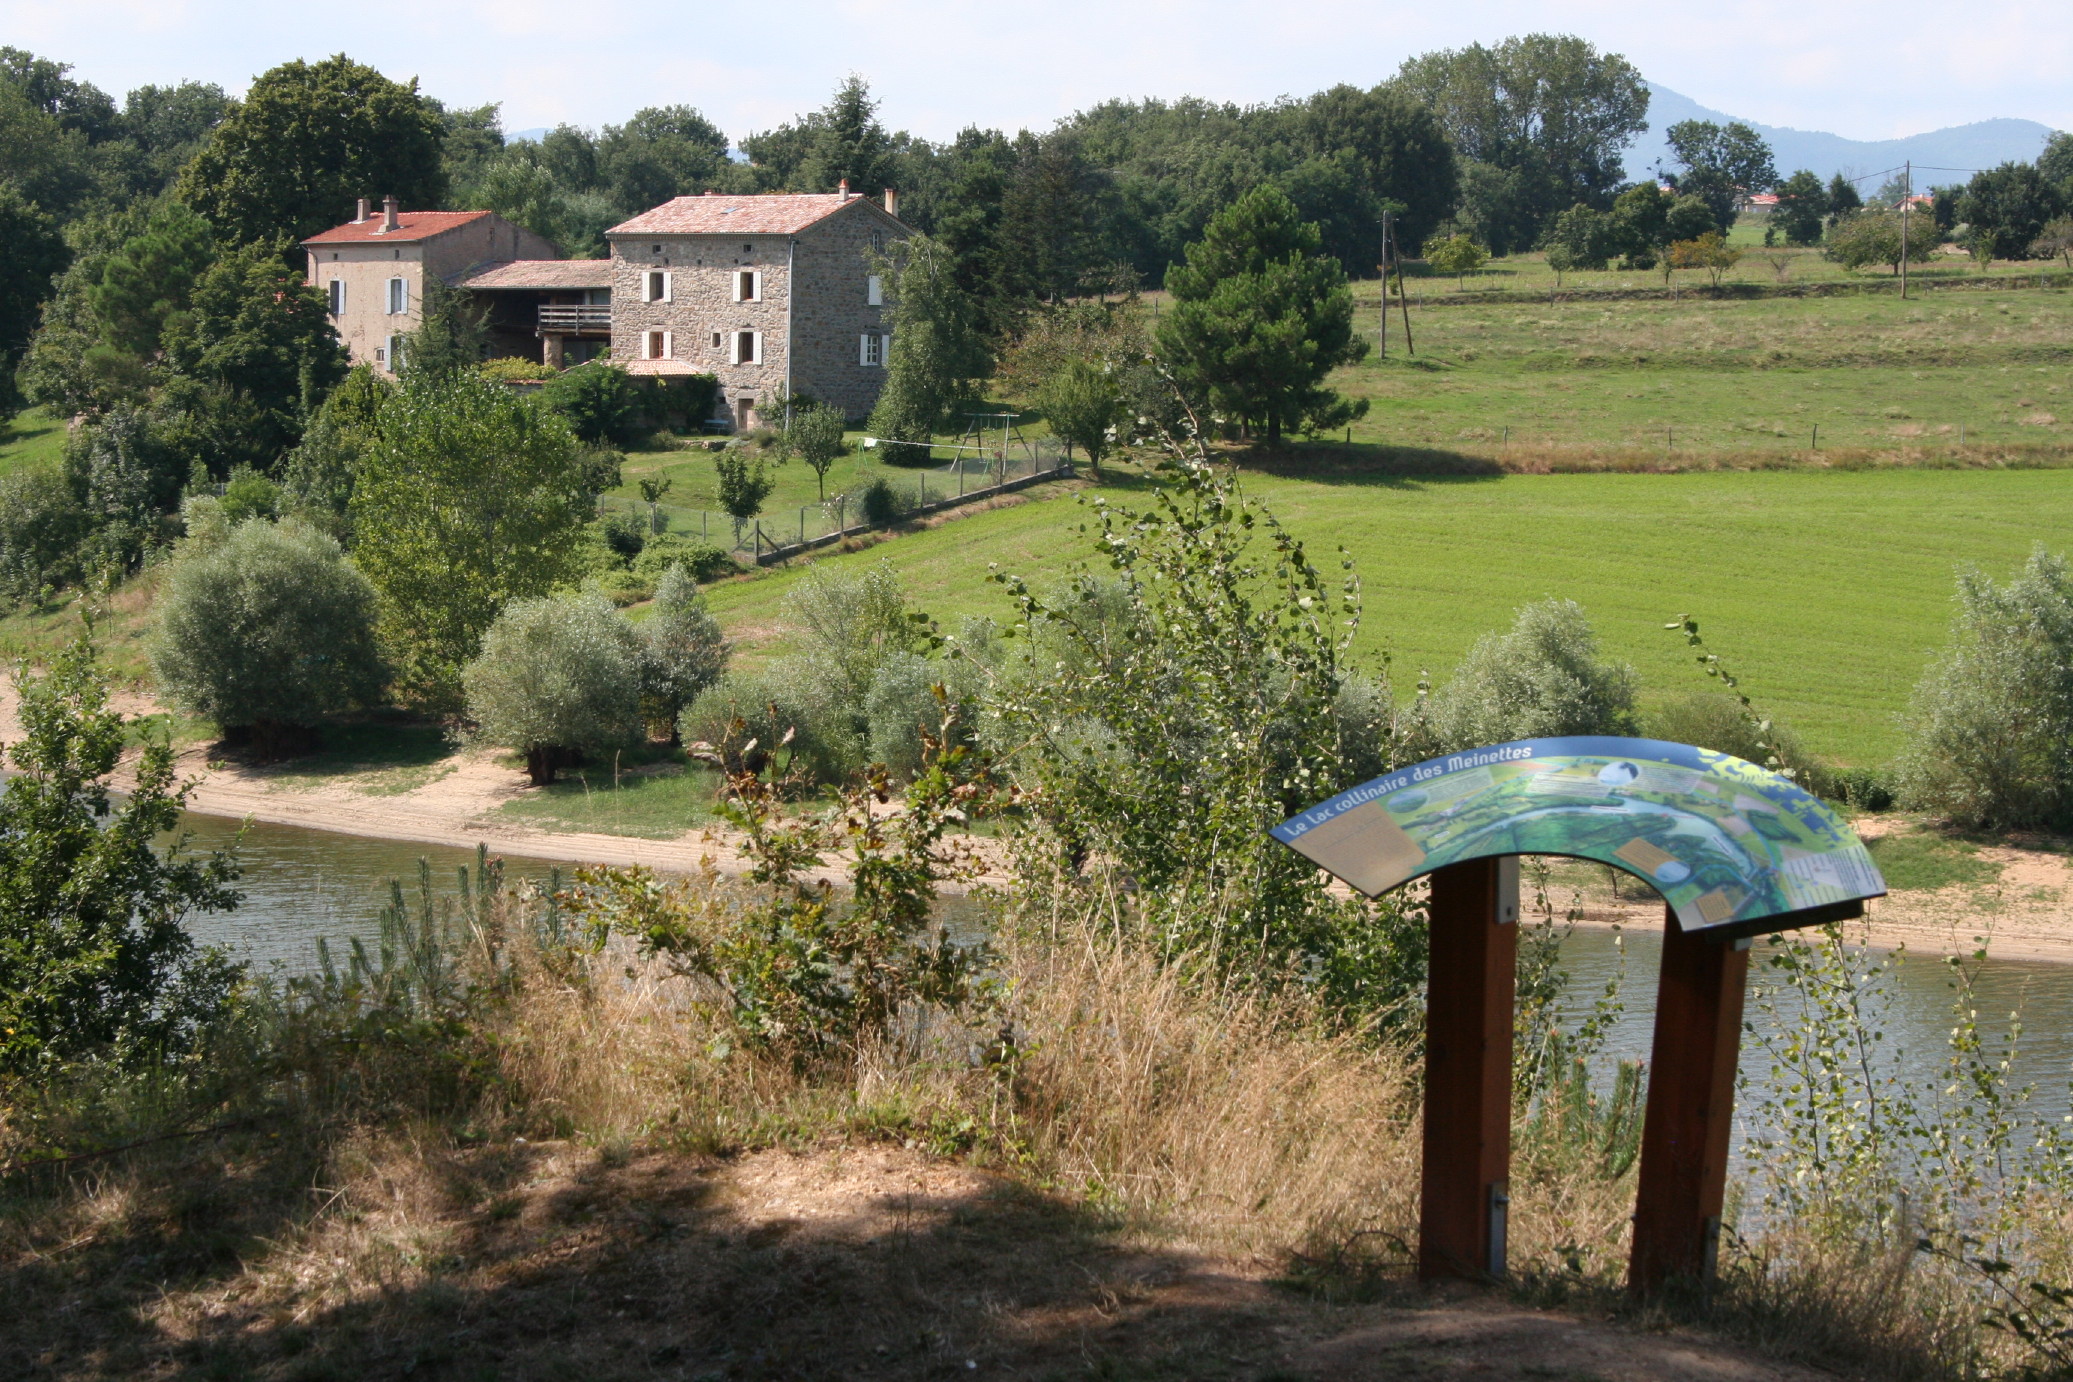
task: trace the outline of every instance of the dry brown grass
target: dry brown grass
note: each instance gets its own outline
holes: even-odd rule
[[[938,1018],[838,1065],[805,1071],[781,1060],[713,1052],[718,1029],[669,981],[616,950],[585,963],[522,961],[511,1001],[480,1006],[464,1024],[325,1038],[305,1019],[264,1063],[223,1079],[273,1081],[244,1111],[264,1121],[0,1182],[0,1277],[16,1308],[0,1314],[0,1375],[65,1378],[459,1376],[913,1377],[960,1372],[968,1359],[1004,1376],[1153,1376],[1366,1375],[1321,1342],[1354,1327],[1380,1330],[1392,1358],[1422,1356],[1387,1324],[1389,1309],[1418,1300],[1403,1271],[1417,1223],[1417,1068],[1402,1050],[1323,1030],[1297,1000],[1201,991],[1107,933],[1068,923],[1040,934],[1009,928],[1001,948],[1005,998],[976,1026]],[[1779,1355],[1813,1357],[1857,1375],[1947,1377],[1954,1347],[1979,1331],[1929,1276],[1841,1260],[1832,1246],[1779,1240],[1713,1299],[1640,1318],[1654,1328],[1707,1317]],[[1523,1135],[1514,1170],[1513,1260],[1522,1297],[1615,1312],[1633,1182]],[[1701,1340],[1699,1372],[1648,1355],[1649,1376],[1799,1377],[1789,1368],[1740,1362]],[[973,1059],[1006,1033],[1016,1054],[1004,1063]],[[1451,1324],[1433,1357],[1460,1355]]]

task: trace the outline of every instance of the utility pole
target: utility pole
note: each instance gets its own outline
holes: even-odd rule
[[[1900,269],[1903,301],[1909,297],[1909,221],[1912,205],[1911,159],[1904,162]]]
[[[1388,295],[1390,272],[1390,234],[1391,212],[1385,208],[1382,213],[1381,224],[1382,237],[1379,345],[1379,358],[1387,360],[1388,313]]]
[[[1400,305],[1402,311],[1407,353],[1415,356],[1415,346],[1408,313],[1408,295],[1402,272],[1402,254],[1392,226],[1389,233],[1390,260],[1395,266]],[[1384,307],[1386,312],[1386,291]]]

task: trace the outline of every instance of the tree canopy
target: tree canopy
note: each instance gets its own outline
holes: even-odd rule
[[[436,104],[419,93],[416,82],[396,83],[341,53],[316,63],[293,60],[258,76],[246,97],[179,177],[178,198],[208,218],[228,244],[295,242],[342,222],[357,197],[395,196],[407,209],[439,207],[447,190],[441,155],[444,124]]]
[[[1665,135],[1680,170],[1674,177],[1679,194],[1698,196],[1708,207],[1717,226],[1724,231],[1734,224],[1738,202],[1745,196],[1771,190],[1779,180],[1768,145],[1753,129],[1738,121],[1722,126],[1707,121],[1687,120],[1671,125]]]
[[[1404,64],[1397,80],[1409,95],[1431,108],[1461,157],[1490,171],[1465,180],[1464,209],[1494,251],[1536,242],[1544,219],[1578,202],[1603,208],[1625,176],[1621,154],[1629,141],[1646,127],[1649,92],[1640,72],[1622,56],[1601,53],[1580,37],[1534,34],[1507,39],[1491,48],[1480,44],[1415,57]]]
[[[476,654],[483,633],[509,600],[544,595],[577,571],[582,526],[591,516],[594,497],[585,485],[574,436],[560,416],[474,373],[412,377],[380,410],[374,437],[362,459],[350,503],[357,561],[379,592],[380,635],[405,698],[440,710],[460,705],[460,668]]]
[[[1159,330],[1159,344],[1183,385],[1204,394],[1214,407],[1277,443],[1286,429],[1316,430],[1342,425],[1365,411],[1365,401],[1351,405],[1321,384],[1332,368],[1364,358],[1368,343],[1353,330],[1353,299],[1341,266],[1322,254],[1321,235],[1276,188],[1257,188],[1211,221],[1202,240],[1189,247],[1186,262],[1168,271],[1166,285],[1176,303]]]

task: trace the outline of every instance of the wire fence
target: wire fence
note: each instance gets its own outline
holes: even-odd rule
[[[764,563],[816,545],[999,494],[1045,479],[1072,473],[1064,446],[1052,437],[1041,437],[1000,448],[930,447],[927,465],[885,465],[867,480],[815,503],[763,511],[739,522],[728,513],[622,496],[605,496],[598,501],[601,512],[631,514],[650,538],[668,535],[726,551],[738,558]]]

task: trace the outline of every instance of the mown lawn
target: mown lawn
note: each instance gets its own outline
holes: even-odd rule
[[[1517,606],[1552,595],[1584,603],[1608,652],[1634,663],[1651,698],[1707,686],[1681,642],[1661,626],[1685,611],[1699,617],[1710,647],[1727,658],[1758,701],[1800,732],[1814,749],[1852,764],[1886,761],[1900,740],[1895,721],[1925,662],[1944,639],[1955,567],[1968,562],[2005,576],[2040,542],[2062,551],[2073,544],[2073,477],[2057,471],[1805,471],[1633,475],[1528,475],[1451,479],[1340,475],[1325,479],[1253,476],[1246,483],[1305,539],[1328,572],[1334,546],[1346,546],[1364,582],[1366,611],[1355,654],[1370,661],[1390,656],[1398,695],[1409,696],[1421,668],[1443,678],[1479,634],[1508,624]],[[989,564],[1038,579],[1055,578],[1091,553],[1074,528],[1089,516],[1069,498],[1051,498],[960,520],[858,553],[824,559],[846,569],[885,559],[901,573],[914,604],[947,621],[971,612],[1008,617],[1005,594],[987,579]],[[797,570],[711,588],[708,600],[750,660],[783,644],[786,594]]]

